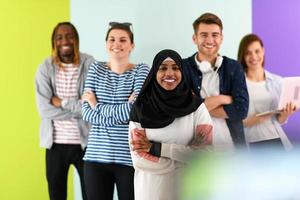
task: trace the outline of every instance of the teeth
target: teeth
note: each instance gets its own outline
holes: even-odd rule
[[[113,49],[112,51],[117,53],[118,52],[122,51],[119,49]]]
[[[175,82],[175,79],[164,79],[165,82],[169,82],[170,83]]]
[[[64,50],[70,49],[70,46],[62,46],[61,48]]]

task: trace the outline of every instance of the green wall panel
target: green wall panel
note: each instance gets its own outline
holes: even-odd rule
[[[1,70],[0,75],[0,89],[1,93],[0,102],[1,121],[0,132],[1,136],[0,143],[1,160],[0,165],[0,199],[5,200],[21,200],[19,199],[41,200],[48,199],[47,185],[45,174],[45,162],[44,149],[39,147],[39,118],[35,104],[34,87],[34,75],[38,66],[51,53],[50,44],[50,39],[53,27],[60,21],[66,21],[70,19],[70,9],[69,0],[15,0],[7,1],[1,0],[0,7],[0,24],[1,28],[0,37],[0,66]],[[69,184],[69,199],[75,198],[72,191],[73,185]],[[69,176],[69,178],[71,184],[74,176]]]

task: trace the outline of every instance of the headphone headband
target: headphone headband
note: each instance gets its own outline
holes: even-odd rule
[[[205,61],[201,61],[200,63],[197,59],[197,54],[195,57],[196,62],[198,66],[198,69],[203,73],[207,73],[213,71],[217,71],[220,66],[221,66],[223,61],[223,57],[220,55],[218,55],[215,63],[215,67],[212,67],[210,63],[211,62]]]

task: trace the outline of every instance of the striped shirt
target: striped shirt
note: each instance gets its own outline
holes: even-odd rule
[[[78,68],[72,64],[63,64],[64,69],[56,68],[56,90],[58,98],[65,100],[77,98],[77,83],[79,75]],[[78,123],[76,119],[73,118],[68,120],[53,120],[54,130],[54,135],[53,139],[54,143],[65,144],[80,144],[80,134],[78,126]]]
[[[140,91],[144,81],[149,72],[149,67],[145,64],[137,64],[131,69],[121,74],[117,74],[113,72],[102,62],[95,61],[91,66],[89,70],[85,84],[85,91],[90,90],[94,92],[98,102],[93,110],[87,102],[83,103],[83,119],[93,124],[90,132],[86,152],[83,159],[86,161],[105,163],[114,163],[132,166],[131,157],[128,142],[128,132],[129,114],[132,104],[128,103],[128,99],[132,93],[138,94]]]

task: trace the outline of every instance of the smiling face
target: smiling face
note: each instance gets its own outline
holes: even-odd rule
[[[164,61],[163,61],[159,67],[159,68],[156,75],[156,79],[159,85],[166,90],[170,91],[175,89],[181,81],[182,79],[182,74],[180,68],[175,62],[174,60],[169,59]]]
[[[246,49],[244,57],[246,65],[248,70],[255,70],[263,67],[264,57],[264,49],[261,45],[259,41],[255,41],[250,44],[249,45]]]
[[[222,32],[220,27],[216,24],[210,24],[200,23],[198,26],[197,32],[193,35],[193,40],[194,42],[197,46],[200,56],[202,60],[209,60],[213,58],[217,57],[223,38]]]
[[[59,26],[55,34],[54,38],[54,42],[58,52],[58,55],[61,61],[65,63],[72,63],[74,58],[74,49],[75,39],[75,35],[74,31],[71,26],[66,25],[62,25],[60,26]]]
[[[125,30],[118,29],[114,29],[110,31],[108,37],[107,36],[106,47],[108,52],[111,58],[121,59],[122,58],[128,58],[130,53],[134,47],[134,45],[131,41],[129,35]]]

